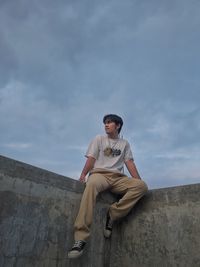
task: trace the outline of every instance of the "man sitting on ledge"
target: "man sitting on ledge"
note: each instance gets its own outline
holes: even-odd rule
[[[107,213],[106,222],[103,230],[105,238],[109,238],[111,236],[113,223],[118,219],[126,216],[139,199],[147,192],[148,188],[144,181],[142,181],[140,177],[133,159],[132,152],[128,141],[119,137],[120,132],[123,125],[123,121],[122,118],[114,114],[109,114],[104,116],[103,121],[105,128],[106,136],[97,135],[90,144],[86,154],[87,159],[79,180],[84,183],[88,172],[89,175],[82,198],[79,211],[74,226],[74,236],[75,242],[68,254],[68,258],[76,258],[82,255],[85,244],[90,234],[90,228],[93,216],[93,210],[98,193],[108,189],[114,193],[123,195],[123,197],[117,202],[111,205]],[[124,162],[132,178],[127,177],[123,172],[123,168]]]

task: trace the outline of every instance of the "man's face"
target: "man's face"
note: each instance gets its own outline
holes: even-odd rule
[[[107,119],[104,124],[105,126],[105,132],[108,134],[114,134],[118,133],[118,129],[120,125],[118,125],[114,122],[108,119]]]

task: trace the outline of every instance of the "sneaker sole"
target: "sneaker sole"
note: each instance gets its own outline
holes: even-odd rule
[[[80,257],[83,253],[83,251],[76,253],[69,252],[68,254],[68,258],[71,259],[75,259]]]
[[[104,232],[104,237],[106,238],[110,238],[112,233],[112,231],[111,231],[104,229],[103,234]]]

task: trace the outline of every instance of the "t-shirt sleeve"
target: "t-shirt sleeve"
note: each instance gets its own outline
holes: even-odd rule
[[[92,157],[96,159],[98,159],[100,148],[100,136],[96,136],[90,143],[86,152],[85,156],[88,157]]]
[[[124,161],[133,160],[134,160],[132,151],[131,150],[130,144],[127,142],[126,143],[125,150]]]

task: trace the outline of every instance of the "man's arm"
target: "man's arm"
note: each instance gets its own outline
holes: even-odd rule
[[[141,178],[137,170],[135,163],[134,164],[133,160],[129,160],[125,162],[125,164],[130,174],[133,178],[141,179]]]
[[[82,171],[80,176],[79,181],[84,182],[85,182],[85,178],[89,171],[94,167],[94,162],[95,164],[96,159],[92,157],[88,157],[86,161],[85,165]]]

